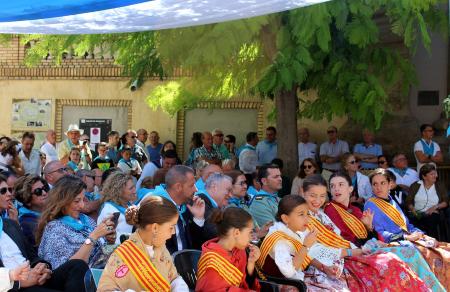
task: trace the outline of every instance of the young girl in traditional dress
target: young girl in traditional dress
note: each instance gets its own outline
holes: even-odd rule
[[[197,274],[198,278],[195,291],[201,292],[212,291],[260,291],[260,286],[256,278],[255,263],[260,254],[258,247],[250,244],[253,222],[251,215],[243,209],[235,207],[230,207],[223,210],[214,210],[209,219],[217,225],[218,237],[205,242],[202,247],[202,254],[198,264],[198,270]],[[246,248],[250,251],[247,259]]]
[[[390,197],[389,193],[391,182],[391,178],[385,169],[379,168],[372,172],[369,177],[375,197],[368,200],[365,204],[364,209],[371,209],[374,213],[373,224],[374,228],[382,237],[384,241],[388,243],[395,242],[401,245],[414,246],[420,251],[432,270],[444,287],[448,290],[450,289],[450,244],[439,242],[435,239],[425,235],[422,231],[411,224],[398,204]]]
[[[356,206],[350,203],[353,189],[351,178],[345,173],[338,172],[333,174],[330,178],[329,184],[332,197],[332,201],[325,205],[324,210],[326,214],[340,230],[343,238],[353,243],[357,246],[369,246],[374,250],[379,250],[393,253],[409,265],[412,270],[426,283],[428,287],[434,291],[445,291],[439,281],[429,268],[423,257],[414,247],[398,246],[387,246],[387,244],[378,240],[378,234],[373,227],[373,221],[374,213],[369,209],[363,212]]]
[[[301,276],[300,271],[306,270],[304,279],[309,290],[325,291],[323,290],[340,291],[391,291],[429,291],[426,286],[408,266],[394,255],[380,253],[369,255],[364,255],[363,250],[357,248],[338,234],[340,231],[320,209],[327,197],[326,181],[319,175],[315,175],[305,179],[303,186],[306,203],[280,202],[278,213],[279,222],[273,227],[263,242],[261,260],[266,255],[265,241],[270,248],[271,233],[280,231],[288,236],[288,240],[282,238],[291,249],[286,252],[286,248],[280,248],[275,245],[269,249],[273,254],[275,263],[282,274],[289,277],[284,271],[289,265],[289,261],[293,262],[297,260],[297,265],[291,265],[291,273],[296,270],[296,275]],[[317,242],[310,246],[307,240],[308,230],[317,235]],[[307,250],[307,256],[301,259],[303,245]]]
[[[137,228],[136,232],[131,235],[129,239],[119,246],[110,257],[101,277],[97,291],[124,291],[128,289],[136,291],[190,291],[183,279],[179,276],[173,263],[172,258],[165,245],[166,241],[175,233],[175,228],[178,218],[178,212],[174,204],[167,199],[157,196],[153,196],[145,199],[140,206],[138,212],[133,213],[132,221]]]

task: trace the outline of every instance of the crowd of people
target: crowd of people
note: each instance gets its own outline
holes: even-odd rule
[[[267,127],[265,139],[260,142],[256,132],[247,133],[245,144],[238,148],[235,136],[216,129],[210,132],[194,132],[186,161],[180,161],[174,141],[161,142],[157,131],[129,130],[121,135],[116,130],[108,133],[107,140],[92,146],[87,135],[74,123],[65,132],[66,139],[57,144],[54,130],[48,131],[45,143],[36,149],[34,133],[25,132],[20,142],[5,136],[0,138],[0,291],[83,291],[85,274],[92,268],[103,269],[97,291],[189,291],[189,287],[177,271],[171,256],[176,252],[188,249],[201,250],[195,291],[260,291],[260,280],[273,277],[304,281],[310,291],[445,291],[450,288],[450,246],[448,242],[448,189],[437,179],[437,168],[444,160],[438,144],[433,141],[432,125],[420,126],[421,137],[413,149],[418,171],[410,168],[405,153],[386,155],[379,144],[374,144],[374,134],[367,130],[362,133],[363,142],[350,148],[348,143],[338,138],[337,128],[332,126],[327,129],[328,141],[318,146],[310,141],[309,131],[305,127],[299,130],[299,172],[293,179],[282,174],[283,161],[277,157],[277,130],[273,127]]]

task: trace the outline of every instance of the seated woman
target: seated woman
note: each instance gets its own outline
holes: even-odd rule
[[[386,247],[388,245],[377,240],[378,234],[373,228],[373,212],[369,209],[363,212],[357,207],[350,204],[350,195],[352,192],[351,180],[349,176],[342,172],[332,174],[329,184],[332,197],[332,201],[324,206],[324,211],[337,227],[340,229],[342,237],[360,247],[369,240],[371,241],[365,245],[376,250],[380,249],[386,252],[392,252],[409,265],[412,270],[426,283],[428,287],[434,291],[445,291],[434,274],[432,273],[427,264],[419,252],[414,247],[403,247],[399,246],[393,247]]]
[[[304,159],[300,166],[299,172],[298,173],[296,177],[294,178],[291,189],[291,194],[299,195],[303,196],[302,183],[304,178],[310,175],[318,173],[320,169],[319,168],[315,160],[311,158],[307,158],[305,159]]]
[[[406,245],[411,246],[412,244],[420,251],[434,273],[445,288],[450,290],[450,244],[436,241],[435,239],[425,235],[421,230],[410,224],[408,219],[400,208],[389,195],[390,183],[390,177],[385,169],[378,168],[369,177],[375,197],[368,200],[364,207],[365,210],[370,209],[374,212],[373,224],[374,228],[382,237],[386,243],[397,242],[401,245]]]
[[[369,180],[367,176],[359,172],[359,163],[356,159],[354,155],[350,153],[344,153],[341,159],[341,164],[342,168],[348,175],[351,179],[353,190],[351,195],[350,202],[357,205],[361,207],[363,206],[365,201],[372,196],[372,192]]]
[[[100,213],[97,220],[97,224],[99,224],[112,215],[113,213],[120,212],[116,229],[117,235],[116,240],[116,244],[120,244],[120,236],[123,234],[127,235],[132,233],[133,226],[126,222],[125,215],[126,208],[136,201],[136,191],[133,179],[130,175],[120,172],[114,172],[105,180],[102,190],[102,205]]]
[[[69,160],[67,164],[67,167],[73,172],[71,173],[76,173],[78,170],[83,169],[83,163],[81,160],[81,152],[79,148],[80,147],[72,147],[69,154]]]
[[[178,274],[173,262],[170,254],[165,245],[166,241],[175,233],[175,229],[178,219],[178,213],[177,209],[173,203],[166,199],[158,196],[152,196],[144,199],[141,204],[137,212],[133,213],[131,219],[138,229],[122,244],[116,249],[109,259],[100,279],[97,291],[124,291],[128,289],[135,291],[190,291],[184,281]]]
[[[247,195],[247,184],[245,175],[240,171],[238,170],[226,171],[225,174],[232,178],[232,196],[229,200],[229,205],[242,208],[248,212],[248,205],[251,197]]]
[[[359,291],[365,291],[369,290],[380,291],[387,289],[391,291],[413,291],[417,290],[421,291],[428,290],[425,284],[406,264],[393,254],[387,253],[363,254],[363,250],[355,248],[354,244],[346,240],[340,236],[340,231],[327,215],[320,208],[324,205],[327,195],[326,182],[319,174],[306,178],[303,184],[304,193],[304,197],[307,203],[309,211],[309,227],[318,229],[318,242],[325,246],[330,250],[345,250],[347,256],[344,261],[345,269],[345,277],[350,290]],[[409,278],[407,282],[403,281],[405,275]],[[368,252],[366,247],[364,253]]]
[[[195,291],[201,292],[208,291],[259,291],[260,289],[258,280],[256,278],[255,263],[259,257],[260,253],[258,247],[249,244],[253,227],[253,221],[251,215],[243,209],[234,207],[230,207],[223,210],[215,209],[209,219],[216,224],[219,237],[210,240],[204,243],[202,247],[202,254],[198,263],[197,282]],[[245,249],[249,247],[249,252],[248,259]]]
[[[15,198],[23,205],[18,209],[19,223],[24,234],[32,246],[36,246],[36,242],[35,242],[37,225],[42,212],[46,205],[48,186],[46,181],[42,178],[36,175],[30,175],[32,174],[22,177],[15,183],[14,190]]]
[[[410,187],[409,194],[406,199],[406,204],[407,208],[410,212],[410,216],[411,222],[422,230],[428,235],[432,237],[437,238],[439,234],[438,229],[440,228],[444,228],[443,223],[440,222],[440,215],[439,211],[448,207],[448,198],[447,191],[444,184],[437,181],[437,174],[436,167],[432,164],[425,164],[420,168],[419,175],[420,180],[414,183]]]
[[[100,261],[103,255],[101,247],[103,243],[100,239],[105,236],[111,235],[105,238],[109,241],[115,242],[115,235],[114,224],[108,216],[97,226],[91,218],[79,212],[84,208],[84,200],[85,184],[77,177],[71,175],[60,178],[49,193],[47,205],[41,216],[37,230],[37,242],[39,245],[38,253],[40,257],[52,264],[53,268],[59,267],[70,259],[80,259],[95,267],[104,265],[105,263]]]
[[[136,182],[142,172],[142,169],[140,165],[138,160],[132,158],[132,150],[129,146],[125,145],[120,149],[120,153],[122,158],[118,161],[117,167],[123,171],[121,172],[123,172],[132,176],[133,177],[133,181]]]

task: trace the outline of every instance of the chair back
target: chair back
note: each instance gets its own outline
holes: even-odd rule
[[[99,281],[103,271],[102,269],[88,269],[86,273],[84,279],[85,291],[88,292],[96,292]]]
[[[181,251],[175,252],[172,256],[174,260],[174,263],[180,276],[182,277],[190,289],[195,289],[197,278],[197,270],[198,262],[202,251],[190,249],[186,249]]]

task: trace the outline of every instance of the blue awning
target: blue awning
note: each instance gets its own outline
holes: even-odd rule
[[[165,29],[215,23],[258,16],[297,8],[323,2],[329,0],[156,0],[152,1],[134,0],[78,0],[74,1],[62,0],[49,0],[45,1],[27,0],[12,0],[2,4],[0,11],[0,33],[29,34],[33,33],[46,34],[84,34],[130,32]]]

